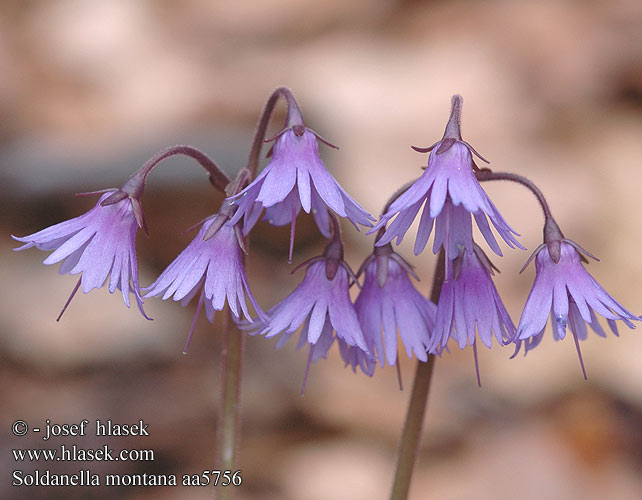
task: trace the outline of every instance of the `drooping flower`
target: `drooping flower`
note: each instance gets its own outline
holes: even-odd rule
[[[135,238],[138,227],[145,228],[141,207],[139,200],[119,189],[101,190],[102,195],[95,206],[83,215],[57,224],[25,237],[11,236],[16,240],[25,244],[16,249],[18,251],[33,247],[46,251],[53,251],[44,261],[45,266],[62,262],[59,270],[60,274],[82,274],[58,318],[58,321],[78,289],[82,288],[84,294],[95,288],[100,288],[109,280],[108,291],[113,294],[117,288],[121,290],[125,306],[130,307],[129,294],[133,292],[140,312],[148,319],[143,309],[143,302],[140,293],[135,244]]]
[[[434,340],[431,351],[441,353],[451,338],[455,339],[461,350],[470,344],[473,348],[478,384],[481,385],[477,360],[476,337],[478,336],[484,345],[491,348],[493,335],[502,346],[513,338],[515,333],[515,327],[496,289],[491,277],[494,267],[482,250],[475,244],[473,252],[463,249],[453,263],[443,283],[437,307]]]
[[[621,320],[630,328],[636,328],[632,322],[641,319],[627,310],[610,295],[604,289],[588,272],[582,264],[583,254],[595,258],[569,239],[559,239],[540,245],[526,263],[525,268],[535,257],[536,273],[534,283],[523,310],[515,336],[516,346],[515,356],[524,341],[525,353],[537,346],[541,341],[550,314],[554,340],[559,340],[565,337],[567,324],[569,325],[574,339],[583,374],[586,380],[586,374],[578,342],[587,338],[587,323],[601,338],[606,336],[604,330],[598,321],[597,315],[604,317],[613,333],[618,336],[616,321]]]
[[[297,330],[305,320],[309,318],[307,326],[307,341],[311,344],[316,344],[320,336],[326,317],[337,334],[339,338],[344,340],[348,345],[355,345],[366,351],[368,351],[357,316],[349,296],[349,288],[350,276],[344,266],[339,266],[334,277],[328,278],[326,271],[326,264],[325,259],[312,262],[307,268],[305,277],[295,290],[278,304],[268,311],[269,321],[258,333],[270,337],[283,333],[291,333]]]
[[[277,137],[273,148],[272,159],[255,180],[239,193],[228,199],[239,208],[231,221],[235,223],[244,218],[244,233],[248,232],[256,221],[262,209],[267,209],[266,218],[278,225],[291,224],[290,254],[291,258],[296,216],[301,208],[308,214],[312,210],[319,229],[324,236],[329,236],[329,230],[327,208],[340,217],[346,217],[355,225],[372,226],[372,216],[347,194],[325,167],[319,156],[317,137],[313,131],[299,124],[289,127]]]
[[[515,238],[516,233],[506,222],[480,185],[475,176],[476,166],[472,158],[472,152],[484,160],[469,144],[462,140],[460,130],[461,96],[453,96],[452,111],[442,139],[428,148],[413,148],[421,152],[430,152],[427,166],[423,174],[395,200],[368,234],[372,233],[388,225],[384,235],[375,244],[382,246],[397,238],[397,245],[401,242],[418,213],[422,209],[414,250],[416,256],[423,250],[435,224],[434,254],[443,246],[448,261],[456,258],[462,246],[469,252],[473,251],[471,214],[475,219],[478,227],[488,244],[498,255],[502,254],[488,223],[487,216],[503,240],[512,248],[517,247],[524,249]]]
[[[334,231],[333,238],[326,247],[322,255],[309,260],[300,265],[297,269],[307,265],[305,278],[288,296],[266,312],[271,319],[262,325],[250,326],[246,329],[254,330],[252,334],[256,333],[270,337],[281,335],[276,347],[284,345],[303,324],[299,346],[309,344],[308,365],[326,354],[335,339],[346,344],[341,350],[345,362],[353,367],[360,366],[371,376],[374,364],[361,359],[351,349],[360,349],[367,353],[368,349],[356,312],[350,298],[349,291],[351,278],[357,279],[343,259],[343,248],[338,231],[338,223],[332,215]]]
[[[185,349],[186,351],[194,329],[197,315],[204,304],[208,322],[213,323],[215,311],[221,311],[227,302],[234,317],[240,319],[241,312],[247,321],[252,321],[244,298],[246,294],[261,320],[269,321],[251,293],[243,263],[242,252],[233,224],[227,219],[209,239],[204,240],[206,233],[217,222],[217,218],[226,216],[220,214],[211,216],[203,222],[197,235],[151,285],[143,289],[146,297],[161,296],[164,301],[172,296],[174,301],[180,301],[182,306],[186,306],[199,292],[198,304]]]
[[[358,274],[365,272],[364,284],[354,305],[370,352],[384,366],[385,360],[391,367],[397,363],[397,330],[400,336],[408,357],[412,359],[413,353],[421,361],[427,361],[427,349],[430,345],[435,322],[436,306],[417,291],[409,278],[409,274],[418,279],[411,267],[400,255],[394,252],[389,244],[382,247],[375,247],[375,251],[364,261]]]

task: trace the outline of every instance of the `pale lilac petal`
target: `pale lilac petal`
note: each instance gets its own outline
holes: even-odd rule
[[[324,169],[310,169],[310,175],[312,180],[319,195],[326,205],[338,215],[342,217],[346,217],[345,207],[339,186],[332,176]]]
[[[574,301],[584,321],[589,321],[590,323],[591,318],[589,308],[586,302],[587,293],[591,293],[582,285],[585,284],[576,280],[570,280],[567,284],[568,290]]]
[[[402,342],[406,349],[407,357],[412,358],[413,353],[420,361],[427,361],[427,343],[429,339],[428,335],[422,336],[422,333],[426,333],[426,326],[413,300],[398,300],[395,304],[395,317]]]
[[[336,338],[333,333],[333,329],[327,314],[325,320],[321,334],[318,340],[314,346],[314,350],[311,361],[314,362],[318,361],[320,359],[327,359],[327,354],[332,345]]]
[[[261,203],[264,207],[268,207],[284,200],[296,184],[296,167],[289,162],[281,162],[277,165],[272,164],[267,174],[255,201]]]
[[[355,303],[355,309],[368,347],[371,354],[379,360],[381,366],[383,367],[385,360],[382,331],[382,319],[380,297],[381,293],[375,293],[374,287],[369,284],[366,287],[365,283]]]
[[[587,336],[587,330],[585,321],[578,308],[574,302],[571,302],[569,309],[569,325],[571,329],[577,336],[578,340],[586,340]],[[560,339],[564,339],[561,336]]]
[[[425,204],[424,206],[420,220],[414,247],[414,254],[418,255],[422,252],[426,245],[429,237],[432,231],[433,223],[434,219],[430,217],[429,207]]]
[[[387,220],[391,219],[394,215],[407,207],[427,198],[430,190],[435,180],[434,174],[430,170],[425,170],[421,176],[402,194],[391,204],[387,212],[381,217]]]
[[[447,260],[452,260],[456,258],[462,247],[472,252],[473,241],[472,240],[472,224],[470,214],[461,207],[457,207],[447,202],[439,216],[436,218],[433,251],[436,254],[443,246]]]
[[[308,171],[304,169],[297,169],[297,180],[298,192],[300,200],[301,205],[306,213],[309,213],[311,209],[311,195],[310,180],[310,176]]]
[[[202,277],[199,283],[186,295],[182,298],[180,302],[183,307],[187,306],[187,305],[196,295],[196,294],[200,292],[203,286],[206,277]],[[203,301],[203,303],[207,303],[207,301]]]
[[[440,214],[446,199],[448,191],[448,178],[443,176],[437,176],[428,197],[430,204],[430,217],[434,219]]]
[[[309,328],[307,341],[311,344],[315,344],[318,340],[321,334],[326,317],[327,308],[325,300],[321,299],[316,302],[309,319],[310,324]]]
[[[311,204],[313,216],[321,234],[326,238],[330,238],[331,234],[330,229],[330,221],[327,206],[323,202],[317,193],[316,188],[312,187],[311,194]]]
[[[121,273],[124,266],[124,261],[127,257],[127,253],[119,252],[115,254],[109,285],[109,292],[114,293],[116,289],[119,284],[121,277]]]
[[[136,265],[135,257],[132,251],[123,256],[124,260],[121,267],[120,272],[119,281],[116,288],[120,288],[124,302],[128,307],[130,306],[129,297],[130,289],[132,288],[139,308],[142,309],[142,299],[140,296],[138,280],[137,274],[134,270]],[[131,276],[133,287],[130,287],[129,279],[130,280],[129,272],[131,267],[132,271],[132,276]]]
[[[397,328],[392,301],[388,299],[383,301],[381,305],[382,309],[382,320],[384,343],[384,348],[387,360],[389,365],[394,365],[398,355],[397,348]]]
[[[534,335],[541,331],[544,327],[548,319],[548,314],[551,309],[553,290],[542,286],[538,287],[536,283],[530,293],[523,311],[518,330],[518,338],[525,339]]]
[[[254,226],[259,219],[262,211],[264,207],[259,203],[253,203],[251,209],[244,213],[243,232],[244,235],[247,235]]]
[[[64,259],[61,263],[59,270],[59,274],[63,275],[69,273],[78,263],[84,251],[91,240],[89,240]]]
[[[43,264],[48,265],[56,264],[70,255],[81,247],[87,244],[96,234],[96,228],[92,226],[85,228],[74,235],[62,244],[51,254],[43,261]]]
[[[247,277],[244,267],[241,273],[241,277],[244,289],[247,295],[261,322],[265,323],[269,321],[269,318],[259,305],[250,290],[248,280],[247,282]]]
[[[568,293],[566,286],[563,282],[556,282],[553,288],[553,317],[555,321],[554,326],[557,332],[558,338],[564,338],[566,329],[566,326],[569,308]]]
[[[473,214],[478,227],[481,233],[488,244],[491,248],[497,255],[501,256],[503,255],[495,238],[489,226],[486,216],[483,212],[479,211]]]
[[[342,190],[341,196],[342,196],[347,217],[356,229],[359,230],[359,225],[367,227],[372,227],[373,225],[374,218],[357,203],[352,197]]]
[[[334,302],[333,307],[329,307],[329,316],[337,335],[350,345],[355,345],[367,352],[368,350],[356,313],[350,299],[348,291],[348,283],[349,279],[346,271],[341,266],[334,280],[339,280],[343,283],[339,286],[334,287],[329,291]]]
[[[200,282],[209,264],[210,257],[205,254],[194,256],[193,264],[180,275],[176,279],[174,283],[178,285],[174,290],[174,286],[170,287],[167,291],[173,290],[173,301],[179,301],[191,292]],[[212,293],[209,289],[209,281],[206,281],[205,289],[205,295],[211,297]],[[224,274],[227,270],[224,266],[219,269],[220,274]]]
[[[451,277],[447,292],[453,296],[453,307],[451,312],[448,308],[449,301],[444,303],[444,312],[449,313],[453,316],[454,324],[454,330],[452,334],[458,344],[460,349],[462,349],[468,344],[468,316],[466,308],[468,296],[467,298],[463,292],[459,294],[455,293],[454,281]],[[442,345],[445,346],[448,339],[448,332],[444,332],[442,335]],[[437,308],[441,307],[439,304]],[[442,289],[442,294],[444,293]]]
[[[224,294],[222,294],[225,298],[232,314],[234,318],[239,318],[238,298],[237,289],[237,282],[240,286],[240,281],[238,275],[231,274],[233,275],[227,274],[228,281],[223,290]]]
[[[96,235],[86,248],[81,257],[77,265],[70,271],[71,275],[82,271],[82,289],[85,294],[95,288],[101,288],[105,283],[113,264],[115,253],[115,248],[110,241],[103,241]]]
[[[206,317],[210,324],[214,323],[215,311],[210,301],[204,301]]]
[[[390,241],[387,237],[389,233],[392,237],[391,239],[397,236],[397,245],[401,243],[405,234],[412,223],[422,203],[418,202],[407,209],[399,213],[392,223],[388,226],[387,230],[382,239],[384,241]]]

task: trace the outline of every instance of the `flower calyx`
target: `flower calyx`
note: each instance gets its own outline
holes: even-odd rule
[[[342,243],[339,223],[337,218],[334,214],[330,214],[330,218],[332,226],[332,237],[324,249],[322,255],[314,257],[305,261],[294,268],[291,274],[293,274],[304,267],[307,267],[316,262],[325,261],[325,273],[326,277],[329,281],[333,281],[337,274],[339,267],[343,267],[354,282],[359,286],[357,276],[350,267],[343,259],[344,255],[343,243]]]
[[[237,208],[227,199],[223,201],[214,221],[203,235],[203,241],[206,241],[214,236],[223,226],[227,222],[231,219]],[[234,196],[244,189],[249,184],[251,177],[251,173],[246,167],[239,172],[236,178],[229,182],[225,189],[226,196]],[[242,251],[247,255],[248,251],[246,246],[244,237],[239,223],[234,225],[235,236]]]
[[[114,192],[101,202],[101,206],[107,206],[115,204],[129,197],[133,214],[136,220],[137,224],[144,232],[148,237],[149,234],[140,199],[144,190],[146,179],[146,174],[141,169],[130,176],[124,184],[119,189],[110,190]],[[109,190],[104,190],[88,193],[81,193],[85,195],[97,194],[111,191]]]
[[[264,140],[265,144],[276,140],[280,137],[285,133],[291,130],[296,137],[302,137],[306,131],[307,131],[314,135],[319,141],[328,146],[337,150],[341,148],[331,143],[312,128],[306,127],[302,124],[288,125],[286,123],[286,126],[273,136],[269,138]],[[271,157],[273,152],[273,147],[271,147],[266,155],[267,158]]]
[[[481,264],[488,272],[491,276],[495,276],[495,271],[500,273],[500,271],[492,262],[483,250],[475,243],[473,243],[473,253]],[[452,265],[453,275],[453,279],[457,279],[461,271],[464,258],[464,253],[467,251],[464,247],[460,247],[458,256],[453,261]]]
[[[389,243],[382,246],[374,246],[373,253],[366,258],[356,273],[356,278],[360,277],[368,265],[375,259],[375,269],[378,286],[383,289],[387,281],[389,265],[388,263],[389,259],[393,260],[408,274],[418,281],[420,281],[420,279],[414,270],[413,266],[406,261],[402,256],[393,250],[392,245]]]
[[[552,240],[543,243],[538,246],[529,257],[528,259],[519,272],[521,274],[541,251],[546,248],[553,263],[558,264],[561,259],[561,244],[564,243],[569,245],[577,251],[580,258],[583,263],[588,264],[589,262],[588,257],[598,262],[601,260],[596,257],[572,240],[563,237],[561,238]]]
[[[287,111],[286,122],[283,128],[272,137],[264,139],[265,143],[273,142],[289,130],[291,130],[295,136],[299,138],[303,136],[306,130],[311,133],[321,142],[335,149],[339,149],[339,147],[331,143],[314,130],[305,126],[302,113],[293,95],[289,91],[282,91],[287,103]],[[267,152],[267,157],[272,156],[272,148]]]

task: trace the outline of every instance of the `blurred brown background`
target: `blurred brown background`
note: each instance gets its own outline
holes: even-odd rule
[[[392,190],[418,175],[426,159],[408,146],[426,146],[441,138],[453,92],[464,95],[463,136],[498,169],[527,175],[544,190],[565,234],[602,259],[589,269],[615,298],[635,313],[642,313],[639,285],[642,280],[640,186],[642,182],[642,4],[636,0],[594,1],[294,1],[33,1],[0,3],[0,157],[2,252],[0,315],[2,498],[209,499],[212,491],[198,488],[18,489],[11,486],[11,470],[40,468],[60,472],[190,474],[213,468],[219,386],[220,329],[201,318],[188,356],[180,354],[194,309],[149,298],[145,305],[154,322],[148,322],[104,289],[76,297],[60,324],[54,320],[77,279],[40,264],[47,254],[34,250],[16,254],[8,234],[24,235],[86,211],[95,200],[73,197],[73,193],[117,186],[157,150],[177,142],[201,147],[231,174],[244,164],[257,117],[270,92],[280,84],[291,87],[300,101],[307,123],[342,149],[322,151],[327,166],[348,192],[376,216]],[[583,380],[571,338],[556,344],[549,329],[542,344],[527,357],[508,360],[512,347],[479,351],[483,388],[476,387],[472,352],[455,350],[438,361],[411,499],[642,499],[642,337],[622,326],[620,339],[592,337],[581,345],[590,380]],[[408,394],[398,390],[394,369],[377,370],[373,379],[344,369],[336,351],[313,367],[304,399],[298,395],[306,357],[291,346],[275,352],[274,341],[252,337],[246,342],[241,459],[244,480],[239,499],[386,499]],[[199,166],[189,160],[171,159],[154,171],[143,200],[152,236],[137,238],[141,285],[148,285],[192,238],[183,230],[217,209],[219,203]],[[153,448],[155,462],[17,464],[9,449],[46,446],[38,435],[14,438],[9,427],[19,417],[36,426],[45,422],[76,423],[84,418],[149,423],[151,437],[108,440],[113,448]],[[261,223],[254,232],[248,271],[253,291],[266,309],[289,293],[303,276],[290,276],[286,258],[287,227],[278,231]],[[484,186],[530,252],[540,243],[542,218],[535,200],[520,186],[497,184]],[[516,274],[529,253],[506,250],[496,282],[516,323],[532,282],[533,269]],[[318,253],[323,245],[309,219],[298,221],[295,264]],[[347,260],[355,269],[371,249],[372,240],[346,226]],[[428,252],[412,257],[413,228],[400,250],[418,269],[426,294],[435,258]],[[100,447],[106,440],[90,436],[69,441],[83,447]],[[415,363],[405,359],[401,368],[408,389]]]

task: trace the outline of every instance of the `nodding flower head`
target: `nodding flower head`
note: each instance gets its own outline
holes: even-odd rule
[[[473,348],[478,384],[481,384],[477,359],[476,338],[478,338],[490,349],[493,335],[501,346],[514,338],[515,327],[496,289],[491,277],[494,267],[482,250],[475,244],[473,252],[463,249],[450,267],[442,286],[437,308],[434,341],[431,347],[432,352],[440,353],[445,349],[450,338],[455,339],[461,350],[470,344]]]
[[[335,229],[333,238],[329,243],[321,256],[309,260],[298,266],[295,271],[306,266],[305,279],[284,299],[266,312],[270,319],[262,324],[246,325],[248,329],[267,337],[281,335],[277,347],[284,345],[303,324],[298,347],[309,344],[308,365],[304,379],[305,384],[310,363],[326,355],[335,339],[339,341],[341,353],[345,362],[354,368],[358,365],[371,376],[374,367],[373,361],[367,358],[359,358],[360,353],[353,350],[362,350],[366,356],[369,350],[349,294],[351,279],[356,281],[356,277],[343,258],[343,247],[340,240],[336,218],[332,217]]]
[[[145,288],[146,297],[162,295],[163,300],[173,297],[173,301],[180,301],[184,307],[197,294],[199,295],[197,309],[190,330],[185,348],[185,352],[192,336],[197,316],[204,304],[207,318],[212,324],[215,311],[221,311],[227,302],[233,317],[240,320],[241,312],[247,321],[252,321],[244,298],[246,293],[261,321],[269,321],[254,298],[249,287],[243,260],[240,234],[226,216],[224,207],[219,214],[211,216],[203,222],[197,235],[151,285]],[[206,237],[213,232],[212,237]]]
[[[475,219],[478,227],[489,245],[498,255],[502,254],[488,223],[488,218],[504,241],[512,248],[517,247],[524,249],[515,238],[516,233],[506,222],[480,185],[475,176],[476,166],[472,157],[473,153],[486,162],[469,144],[462,140],[460,130],[461,96],[453,96],[451,115],[442,139],[428,148],[413,148],[422,153],[430,152],[427,166],[423,174],[391,204],[368,235],[388,225],[384,235],[378,240],[377,245],[385,245],[397,237],[397,245],[401,242],[418,213],[422,211],[414,249],[416,256],[423,250],[435,224],[434,253],[443,247],[448,260],[456,259],[461,247],[473,252],[471,214]]]
[[[391,366],[397,364],[397,330],[408,357],[412,359],[413,353],[421,361],[427,361],[427,348],[431,343],[435,321],[436,305],[417,292],[408,275],[418,278],[408,263],[388,245],[375,248],[374,252],[365,260],[357,274],[365,273],[364,283],[355,302],[355,307],[369,350],[379,361],[382,367],[386,361]]]
[[[565,337],[568,324],[574,339],[584,378],[586,374],[580,350],[579,341],[587,338],[587,323],[598,336],[606,337],[604,330],[598,321],[597,315],[604,317],[613,333],[618,336],[616,321],[621,320],[630,328],[636,328],[632,322],[641,320],[627,310],[610,295],[604,289],[588,272],[582,263],[587,260],[582,254],[593,257],[570,239],[556,239],[543,244],[537,248],[524,267],[535,257],[536,274],[534,282],[521,316],[515,337],[516,347],[515,356],[524,342],[525,353],[534,348],[541,342],[548,319],[550,314],[554,340],[559,340]]]
[[[117,289],[121,290],[125,306],[130,307],[129,293],[134,293],[138,308],[145,318],[149,319],[144,312],[140,293],[135,244],[137,229],[145,226],[141,205],[137,197],[116,189],[109,189],[95,193],[102,193],[96,205],[86,213],[80,216],[57,224],[25,237],[11,236],[16,240],[25,244],[15,250],[22,250],[33,247],[46,251],[53,251],[44,261],[45,266],[62,262],[59,270],[60,274],[82,274],[57,320],[59,320],[79,287],[85,293],[105,285],[109,277],[108,289],[111,294]]]
[[[228,199],[239,208],[232,220],[233,224],[244,218],[244,232],[247,234],[257,220],[262,210],[266,209],[265,219],[276,225],[291,224],[290,255],[291,260],[296,217],[301,208],[307,213],[312,211],[320,231],[326,237],[330,236],[328,209],[338,216],[347,218],[358,228],[358,224],[371,227],[373,218],[351,197],[347,194],[325,167],[319,155],[317,136],[315,132],[298,124],[285,129],[276,137],[272,152],[272,159],[255,180],[239,193]]]

